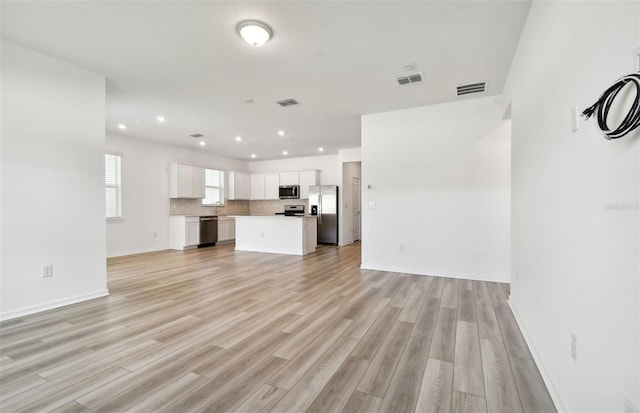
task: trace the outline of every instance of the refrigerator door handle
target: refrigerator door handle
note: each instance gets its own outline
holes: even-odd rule
[[[322,224],[322,194],[320,191],[318,198],[318,224]]]

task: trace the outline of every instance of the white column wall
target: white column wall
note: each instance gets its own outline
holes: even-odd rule
[[[104,146],[105,134],[105,77],[8,41],[3,40],[1,84],[2,111],[1,140],[1,245],[0,318],[5,319],[106,295],[105,232]],[[53,277],[42,278],[43,266],[53,264]]]
[[[502,119],[501,98],[497,96],[362,116],[362,268],[454,277],[506,281],[510,280],[510,204],[510,124]]]
[[[571,114],[573,106],[581,110],[591,105],[619,76],[637,70],[637,54],[640,49],[640,2],[567,2],[533,1],[508,78],[505,94],[512,99],[512,248],[513,278],[511,304],[559,409],[574,412],[623,412],[626,398],[640,407],[638,310],[639,294],[639,248],[640,132],[615,141],[605,141],[591,120],[579,122],[580,130],[572,133]],[[577,337],[577,359],[571,357],[571,335]]]

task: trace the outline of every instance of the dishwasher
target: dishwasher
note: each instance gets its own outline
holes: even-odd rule
[[[218,239],[218,216],[201,216],[199,224],[200,224],[199,228],[200,238],[198,248],[210,246],[214,246]]]

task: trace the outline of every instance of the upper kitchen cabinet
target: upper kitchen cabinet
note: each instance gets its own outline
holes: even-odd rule
[[[251,174],[250,179],[251,184],[250,187],[250,200],[265,200],[265,174]]]
[[[203,168],[188,166],[174,163],[169,165],[169,193],[171,198],[204,198],[205,190],[204,179],[205,181],[205,172]]]
[[[251,195],[250,190],[251,187],[250,182],[250,175],[246,173],[241,172],[229,171],[227,174],[227,199],[232,200],[249,200]]]
[[[279,173],[268,173],[266,174],[251,174],[251,186],[250,190],[251,196],[250,200],[274,200],[279,199]]]
[[[296,172],[283,172],[279,173],[279,185],[287,186],[288,185],[299,185],[299,174],[296,170]]]
[[[300,171],[299,174],[300,196],[301,199],[309,199],[309,187],[311,186],[320,185],[319,171]]]
[[[279,191],[280,179],[278,173],[268,173],[264,175],[265,177],[265,199],[274,200],[279,198]]]

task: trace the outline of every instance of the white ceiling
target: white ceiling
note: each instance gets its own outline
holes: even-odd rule
[[[338,149],[360,146],[360,115],[457,100],[455,85],[488,79],[487,95],[500,93],[531,1],[467,1],[299,2],[121,1],[2,1],[2,36],[107,76],[107,131],[163,142],[246,160],[255,152],[258,160],[282,158],[282,150],[288,150],[290,157],[317,155],[319,146],[325,147],[325,154],[337,153]],[[259,19],[272,27],[275,37],[259,49],[247,45],[234,30],[238,22],[247,19]],[[403,68],[412,63],[424,76],[425,82],[399,87],[393,77],[410,73]],[[273,101],[295,97],[301,104],[283,109]],[[193,133],[204,133],[207,147],[198,147],[198,140],[187,136]],[[154,119],[160,114],[168,120],[162,125]],[[255,100],[253,104],[242,103],[243,97]],[[125,131],[117,130],[120,123],[128,125]],[[276,134],[281,129],[287,132],[284,138]],[[240,144],[233,139],[237,135],[244,137]]]

